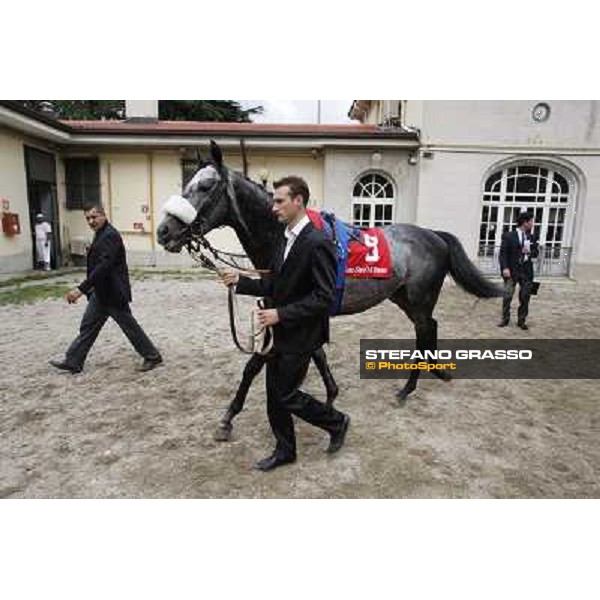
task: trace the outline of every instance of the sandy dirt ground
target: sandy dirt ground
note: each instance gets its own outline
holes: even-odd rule
[[[253,463],[270,452],[273,443],[265,412],[264,373],[255,380],[244,411],[236,420],[231,443],[213,441],[214,429],[238,384],[246,357],[234,349],[228,329],[225,290],[213,279],[171,280],[154,277],[134,283],[133,312],[163,353],[166,365],[146,374],[135,372],[139,359],[115,324],[109,321],[92,350],[83,373],[73,377],[48,367],[49,358],[60,358],[76,332],[86,302],[70,307],[62,300],[45,300],[32,305],[1,307],[0,365],[0,497],[11,498],[267,498],[383,497],[388,498],[507,497],[600,498],[600,389],[597,381],[538,380],[534,381],[456,380],[446,384],[426,375],[404,409],[394,403],[395,381],[361,381],[357,370],[360,337],[413,337],[412,326],[398,308],[388,302],[361,315],[333,319],[328,356],[341,389],[337,405],[353,417],[346,445],[336,457],[326,456],[327,434],[297,421],[299,462],[264,475],[252,469]],[[577,284],[569,281],[544,282],[542,295],[532,300],[529,333],[515,328],[497,329],[500,300],[478,302],[448,282],[436,310],[440,337],[492,337],[592,338],[600,336],[600,283]],[[321,399],[325,394],[314,365],[304,387]],[[242,311],[250,305],[240,301]]]

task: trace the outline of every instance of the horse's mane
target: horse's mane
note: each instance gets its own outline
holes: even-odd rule
[[[238,177],[246,182],[256,189],[260,193],[264,196],[266,196],[268,200],[273,200],[273,194],[267,190],[264,186],[253,180],[246,175],[238,171],[231,169],[228,170],[235,173]]]
[[[243,218],[247,224],[235,230],[242,245],[254,264],[258,268],[266,268],[270,261],[277,235],[283,226],[277,220],[271,210],[273,203],[273,194],[267,191],[265,187],[254,181],[242,173],[233,169],[228,169],[229,173],[237,179],[238,189],[237,194],[239,198],[238,209],[244,213]],[[247,226],[257,235],[251,236]],[[247,201],[251,195],[254,201]]]

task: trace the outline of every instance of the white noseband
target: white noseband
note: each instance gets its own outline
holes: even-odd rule
[[[179,195],[172,195],[166,202],[162,210],[168,214],[180,220],[189,226],[195,219],[197,215],[197,211],[187,199]]]

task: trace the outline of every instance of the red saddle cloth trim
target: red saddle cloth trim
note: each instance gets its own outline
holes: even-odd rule
[[[345,273],[346,277],[353,278],[380,278],[387,279],[392,276],[392,270],[391,257],[388,243],[383,231],[375,228],[360,231],[360,235],[361,243],[356,240],[351,240],[349,244],[349,253]]]
[[[324,221],[319,211],[310,208],[306,210],[306,213],[313,225],[317,230],[324,230]]]

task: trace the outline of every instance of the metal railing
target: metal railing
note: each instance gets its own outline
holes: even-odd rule
[[[569,275],[572,255],[572,247],[544,246],[540,245],[538,258],[533,259],[534,271],[535,276],[550,277],[565,277]],[[487,275],[500,275],[499,258],[500,246],[492,245],[480,244],[476,263],[481,271]]]

